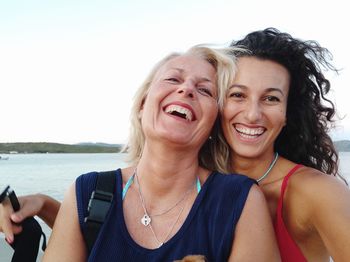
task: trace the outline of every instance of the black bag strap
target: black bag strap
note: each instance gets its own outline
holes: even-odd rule
[[[113,200],[114,193],[116,180],[116,171],[108,171],[106,172],[100,172],[97,177],[97,182],[95,190],[92,193],[89,201],[88,208],[88,215],[85,219],[86,229],[83,233],[86,244],[88,251],[89,255],[96,240],[100,229],[104,222]]]

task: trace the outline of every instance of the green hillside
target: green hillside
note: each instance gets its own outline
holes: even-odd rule
[[[0,154],[17,153],[116,153],[121,151],[122,145],[98,144],[89,143],[83,144],[78,144],[72,145],[68,144],[50,143],[43,142],[41,143],[0,143]]]
[[[115,153],[120,152],[123,146],[122,144],[91,143],[81,143],[73,145],[69,144],[51,143],[41,142],[39,143],[0,143],[0,154],[19,153]],[[335,141],[335,146],[339,152],[350,152],[350,140],[343,140],[339,141]]]

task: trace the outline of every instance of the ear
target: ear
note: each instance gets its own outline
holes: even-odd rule
[[[146,98],[144,98],[141,103],[140,109],[138,113],[138,118],[141,119],[143,114],[144,105],[145,101]]]
[[[141,119],[143,114],[143,108],[145,104],[145,99],[147,98],[144,98],[141,103],[140,110],[138,114],[138,118]]]
[[[143,106],[138,113],[138,118],[141,119],[143,114]]]

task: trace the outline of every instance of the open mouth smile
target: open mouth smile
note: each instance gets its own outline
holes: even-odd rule
[[[266,129],[262,127],[253,128],[240,125],[236,124],[235,126],[234,124],[234,129],[236,130],[238,134],[244,138],[251,139],[257,138],[258,137],[264,133]]]
[[[166,106],[164,110],[165,112],[174,116],[176,116],[186,120],[190,122],[195,120],[195,116],[193,112],[190,109],[179,105],[172,104],[167,106]]]

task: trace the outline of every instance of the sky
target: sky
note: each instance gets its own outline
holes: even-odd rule
[[[335,102],[339,117],[335,129],[331,134],[334,140],[350,139],[350,105],[348,98],[347,86],[350,82],[350,70],[349,31],[350,17],[344,0],[323,1],[319,0],[295,0],[291,1],[271,0],[179,0],[175,1],[157,0],[94,0],[13,0],[0,2],[0,142],[54,142],[71,144],[85,142],[126,143],[129,127],[129,114],[133,95],[154,64],[167,54],[174,51],[184,51],[193,45],[203,43],[219,45],[227,45],[234,39],[240,39],[250,32],[268,27],[274,27],[305,40],[316,40],[331,51],[334,58],[332,63],[341,70],[339,74],[327,73],[332,83],[331,97]]]

